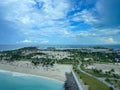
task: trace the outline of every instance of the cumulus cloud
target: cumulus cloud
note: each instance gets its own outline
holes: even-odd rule
[[[36,40],[30,39],[26,39],[17,43],[22,43],[27,44],[27,43],[31,44],[29,43],[34,44],[32,43],[37,44],[39,42],[41,44],[45,44],[49,42],[47,39],[34,39]]]
[[[93,3],[93,2],[90,2],[90,0],[83,0],[82,3],[83,1],[86,2],[86,4],[81,5],[83,6],[80,5],[76,7],[81,7],[86,5],[88,6],[85,6],[90,8],[82,8],[82,10],[77,11],[72,18],[74,22],[75,21],[79,21],[79,22],[81,21],[87,24],[93,25],[93,27],[100,28],[112,28],[119,27],[120,25],[120,16],[119,18],[120,14],[119,10],[120,6],[120,0],[96,0],[96,2],[94,1],[94,4],[95,5],[90,7],[90,5],[88,3]]]
[[[96,15],[95,17],[93,13],[90,13],[93,11],[89,10],[91,11],[84,9],[86,10],[80,11],[82,12],[75,13],[72,19],[74,21],[80,21],[78,22],[82,21],[87,24],[94,25],[95,24],[99,24],[100,23],[100,19],[99,21]]]
[[[58,43],[58,40],[55,39],[59,38],[62,43],[66,42],[67,43],[68,41],[72,43],[73,42],[74,44],[74,40],[78,41],[88,42],[89,44],[89,37],[92,41],[90,42],[94,42],[98,43],[99,40],[100,42],[100,37],[103,37],[105,42],[109,41],[110,42],[114,41],[118,42],[120,40],[118,40],[120,33],[120,20],[119,16],[120,16],[119,10],[120,6],[120,1],[118,0],[21,0],[23,1],[17,0],[3,0],[5,1],[0,1],[0,30],[1,30],[0,35],[4,40],[0,42],[0,43],[4,43],[4,41],[13,42],[18,41],[16,42],[31,43],[49,43],[50,41]],[[86,26],[90,26],[89,28]],[[5,35],[6,37],[3,36]]]
[[[26,39],[21,42],[23,43],[31,43],[33,41],[29,40]]]
[[[66,20],[66,16],[68,12],[70,7],[69,2],[68,0],[28,0],[21,0],[23,1],[15,0],[5,0],[0,2],[0,8],[3,8],[0,11],[3,15],[1,15],[3,20],[4,19],[7,22],[15,24],[10,29],[16,28],[15,29],[16,31],[21,32],[21,34],[25,36],[25,38],[35,37],[37,40],[37,38],[41,38],[41,36],[43,36],[55,34],[61,34],[61,32],[66,32],[66,33],[62,33],[65,34],[67,33],[68,28],[67,30],[66,28],[69,24],[70,23]]]
[[[90,38],[94,40],[94,42],[99,43],[103,43],[100,38],[104,38],[105,40],[102,39],[105,42],[110,44],[112,43],[116,44],[115,41],[118,42],[119,42],[120,28],[119,29],[120,25],[120,17],[119,19],[120,14],[119,10],[120,6],[120,1],[118,0],[97,0],[93,1],[89,0],[80,0],[80,3],[76,5],[75,6],[73,10],[74,10],[74,11],[70,17],[71,20],[78,23],[82,23],[81,22],[87,25],[91,25],[92,28],[90,28],[87,30],[79,30],[80,25],[75,27],[77,29],[79,29],[70,36],[76,37],[78,41],[81,40],[82,37],[84,42],[84,40],[90,42],[86,39]],[[88,8],[82,8],[86,6]],[[87,3],[82,3],[85,2]],[[77,11],[76,9],[77,7]],[[81,3],[83,4],[80,4]],[[110,37],[112,38],[109,38]],[[97,42],[98,41],[100,42]]]
[[[101,39],[102,42],[106,44],[117,44],[117,43],[113,38],[109,37],[110,38],[105,38]]]

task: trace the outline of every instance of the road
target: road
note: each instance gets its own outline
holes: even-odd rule
[[[80,67],[82,63],[82,62],[79,61],[78,67],[77,67],[79,71],[80,71],[85,74],[94,78],[102,82],[108,86],[109,87],[111,87],[115,90],[119,90],[117,89],[112,85],[106,82],[105,79],[106,78],[100,78],[86,72],[81,69]]]

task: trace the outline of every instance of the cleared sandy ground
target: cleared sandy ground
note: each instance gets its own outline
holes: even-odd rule
[[[95,68],[99,70],[101,69],[103,72],[107,71],[111,71],[109,70],[114,69],[115,72],[113,72],[120,75],[120,63],[112,64],[114,63],[107,63],[105,64],[95,64],[87,66],[86,68],[90,69]]]
[[[17,61],[10,63],[4,62],[6,61],[1,61],[0,64],[0,69],[5,70],[11,71],[24,73],[36,75],[42,76],[58,80],[64,82],[66,79],[65,73],[68,72],[68,73],[71,72],[72,68],[72,66],[70,65],[60,65],[56,64],[52,67],[43,67],[40,65],[36,67],[31,64],[31,62],[27,61]]]
[[[58,59],[62,59],[67,57],[71,55],[67,52],[59,51],[40,51],[43,53],[47,54],[49,56],[54,56],[54,58]]]

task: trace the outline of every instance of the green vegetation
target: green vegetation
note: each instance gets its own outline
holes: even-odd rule
[[[85,74],[76,69],[75,70],[75,71],[82,80],[83,80],[84,84],[89,85],[89,90],[112,90],[110,88],[101,82],[96,79]]]
[[[36,47],[24,47],[17,50],[23,51],[26,50],[40,50]]]
[[[109,77],[109,76],[103,73],[102,74],[102,70],[92,69],[86,69],[82,66],[81,65],[81,69],[86,72],[98,77]]]
[[[99,46],[95,46],[92,48],[97,49],[109,49],[104,47]]]
[[[34,59],[33,58],[32,63],[36,66],[40,64],[42,64],[42,66],[44,66],[48,67],[49,66],[53,66],[55,62],[54,60],[47,58],[42,58],[40,59]]]
[[[86,72],[98,77],[102,77],[111,78],[115,78],[120,79],[120,76],[118,74],[114,74],[114,69],[109,70],[111,71],[107,71],[104,73],[103,74],[102,70],[92,69],[85,69],[81,64],[81,69],[85,71]]]
[[[59,58],[55,58],[54,54],[53,55],[49,53],[48,54],[41,52],[41,50],[36,47],[26,47],[19,49],[15,50],[7,51],[0,52],[0,59],[2,60],[6,60],[10,62],[15,61],[23,60],[27,60],[31,61],[32,64],[36,66],[40,64],[41,65],[47,67],[52,66],[50,67],[54,66],[55,63],[62,64],[72,64],[73,66],[74,71],[78,74],[79,77],[83,80],[85,85],[89,85],[89,90],[113,90],[112,87],[108,87],[104,84],[98,80],[85,74],[81,72],[77,69],[77,65],[80,63],[78,61],[80,60],[82,62],[81,69],[95,76],[100,77],[106,77],[107,79],[105,80],[108,82],[111,84],[112,84],[117,87],[120,87],[120,84],[114,84],[116,83],[120,83],[119,81],[113,80],[109,80],[108,78],[116,78],[120,78],[120,76],[116,74],[114,74],[115,70],[113,69],[109,70],[111,71],[107,71],[104,73],[103,74],[102,70],[92,69],[85,69],[84,65],[85,66],[92,65],[94,63],[112,63],[116,62],[115,60],[115,56],[117,56],[117,54],[113,52],[114,53],[92,52],[94,53],[89,52],[89,49],[84,49],[86,48],[80,49],[71,49],[61,50],[57,50],[53,47],[49,47],[44,51],[48,51],[47,50],[52,52],[55,53],[56,51],[63,52],[68,52],[69,54],[69,56],[62,58],[59,57],[59,56],[63,56],[62,55],[58,53],[58,57]],[[105,49],[107,48],[99,47],[92,47],[95,49]],[[110,51],[112,51],[111,49]]]
[[[105,81],[111,84],[112,86],[113,84],[116,88],[120,89],[120,80],[116,79],[114,79],[106,78]]]
[[[67,58],[62,58],[64,59],[61,59],[57,62],[60,64],[73,64],[77,62],[75,59],[69,58],[71,59]]]
[[[16,50],[6,51],[4,51],[0,53],[1,55],[0,54],[1,60],[6,60],[10,62],[24,60],[28,60],[32,62],[30,63],[34,63],[32,64],[36,66],[40,64],[43,66],[47,66],[45,67],[52,66],[53,66],[55,62],[55,60],[50,58],[48,58],[48,56],[44,53],[43,53],[39,51],[41,50],[36,47],[23,47],[25,48],[21,48]],[[44,56],[44,58],[42,57],[39,56]],[[38,56],[41,58],[36,57]]]

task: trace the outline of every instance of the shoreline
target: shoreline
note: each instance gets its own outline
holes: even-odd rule
[[[31,74],[19,72],[11,71],[0,69],[0,73],[9,73],[13,74],[13,76],[15,76],[14,74],[16,74],[17,77],[18,76],[25,76],[36,77],[45,79],[54,81],[58,82],[62,84],[66,83],[65,82],[55,79],[43,76]],[[19,75],[17,75],[17,74],[18,74]]]
[[[62,82],[64,83],[66,80],[66,78],[65,73],[68,72],[68,73],[71,72],[72,68],[72,66],[70,65],[61,65],[57,64],[53,66],[55,67],[43,67],[39,65],[40,66],[36,67],[32,65],[31,65],[29,61],[15,61],[17,62],[12,62],[12,64],[6,62],[2,63],[0,61],[0,70],[11,72],[21,73],[24,74],[32,76],[36,76],[50,79],[53,80],[51,79]]]

